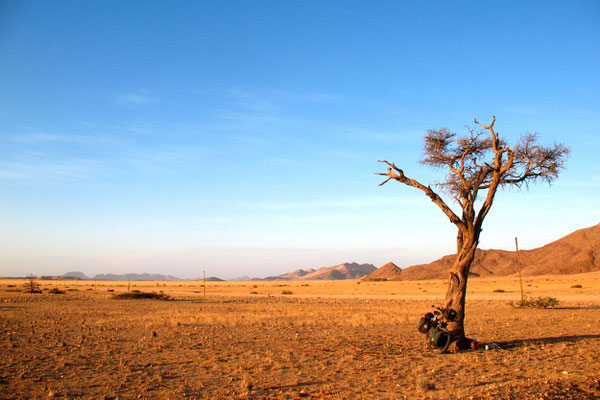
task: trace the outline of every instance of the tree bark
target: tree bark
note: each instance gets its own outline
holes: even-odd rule
[[[457,313],[455,321],[448,325],[449,330],[453,331],[462,337],[465,337],[464,326],[466,291],[470,268],[475,257],[475,253],[478,243],[478,234],[471,230],[466,231],[460,230],[457,239],[457,243],[458,251],[452,268],[450,272],[449,281],[446,297],[446,308],[451,308]]]

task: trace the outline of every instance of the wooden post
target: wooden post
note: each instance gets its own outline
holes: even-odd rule
[[[206,297],[206,277],[205,270],[203,270],[203,281],[204,293],[204,297]]]
[[[524,300],[523,283],[522,280],[521,267],[519,253],[518,243],[518,239],[519,238],[515,237],[516,255],[516,257],[518,269],[520,283],[521,295],[521,300],[522,304]]]

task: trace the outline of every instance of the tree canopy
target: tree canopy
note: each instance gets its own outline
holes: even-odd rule
[[[460,218],[452,210],[429,186],[407,177],[396,165],[385,160],[379,160],[389,166],[387,173],[378,173],[388,177],[380,186],[392,179],[421,190],[436,203],[454,224],[463,225],[466,219],[481,223],[486,216],[498,188],[508,186],[520,186],[539,181],[552,182],[557,178],[570,152],[569,148],[561,143],[550,146],[542,146],[537,143],[538,133],[522,135],[519,141],[511,148],[494,130],[495,116],[489,125],[480,124],[475,118],[475,123],[481,126],[481,130],[468,129],[468,134],[460,137],[446,128],[428,130],[424,138],[424,152],[421,164],[435,168],[448,168],[445,180],[435,183],[439,188],[453,199],[462,209],[463,214]],[[478,213],[474,214],[475,201],[484,197],[484,201]]]

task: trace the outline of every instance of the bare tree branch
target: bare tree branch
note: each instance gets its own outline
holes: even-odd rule
[[[481,123],[475,118],[473,122],[484,129],[478,131],[468,128],[468,135],[460,137],[446,128],[428,130],[424,138],[424,151],[421,163],[434,168],[445,168],[449,171],[444,180],[435,184],[462,208],[462,218],[458,217],[431,187],[405,176],[402,170],[394,164],[384,160],[379,161],[388,165],[388,173],[377,173],[388,178],[379,185],[395,180],[423,191],[448,217],[454,223],[462,227],[471,226],[480,228],[483,221],[491,207],[498,188],[506,186],[522,186],[539,180],[550,182],[557,178],[559,172],[563,167],[570,150],[562,144],[546,147],[537,145],[537,134],[527,134],[512,148],[505,143],[496,132],[494,126],[497,119],[494,115],[489,125]],[[478,212],[474,213],[474,206],[480,195],[484,197]]]
[[[378,186],[380,186],[392,179],[405,184],[416,188],[422,191],[444,212],[451,222],[457,225],[461,225],[462,223],[460,219],[442,199],[439,195],[432,190],[430,186],[426,186],[415,180],[405,176],[403,171],[397,167],[392,163],[390,163],[386,160],[377,160],[380,162],[387,164],[389,167],[386,173],[378,173],[378,175],[388,176],[389,177]]]

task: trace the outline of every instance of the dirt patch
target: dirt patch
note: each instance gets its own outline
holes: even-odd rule
[[[444,355],[425,354],[422,347],[423,336],[415,330],[420,314],[430,308],[432,300],[336,297],[266,296],[247,295],[243,296],[197,295],[172,292],[175,301],[135,300],[114,301],[106,291],[72,291],[60,296],[46,294],[31,295],[4,291],[0,286],[0,397],[6,399],[57,397],[62,398],[261,398],[281,399],[312,398],[345,399],[353,398],[388,399],[440,398],[591,399],[600,397],[600,364],[597,360],[597,350],[600,346],[600,316],[597,303],[562,300],[563,308],[549,310],[514,309],[503,300],[470,300],[467,305],[467,334],[476,333],[481,344],[496,342],[505,348],[498,350],[482,350]],[[298,285],[290,288],[294,293],[302,288]]]

